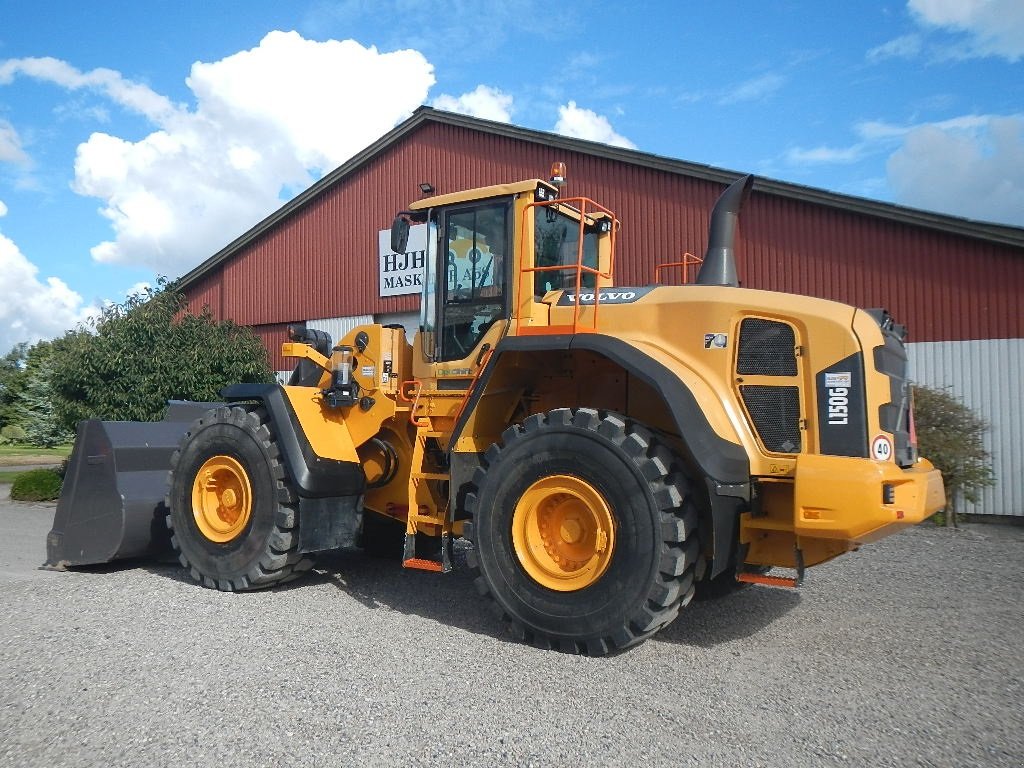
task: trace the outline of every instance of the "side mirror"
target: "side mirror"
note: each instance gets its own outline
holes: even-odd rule
[[[395,253],[402,254],[406,253],[408,243],[410,228],[409,220],[404,216],[400,214],[394,220],[391,229],[391,250]]]

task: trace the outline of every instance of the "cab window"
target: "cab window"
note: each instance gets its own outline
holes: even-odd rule
[[[509,246],[509,204],[501,203],[453,210],[446,215],[445,225],[447,252],[442,297],[443,311],[441,361],[461,360],[468,357],[489,328],[506,314],[506,289]]]
[[[534,263],[536,267],[568,266],[577,264],[580,234],[579,221],[563,213],[552,205],[537,210],[535,217],[534,237],[535,257]],[[534,297],[540,300],[549,290],[576,289],[576,269],[570,269],[534,272]],[[598,268],[598,231],[596,226],[589,224],[584,227],[583,265]],[[596,276],[591,273],[582,273],[582,287],[594,288]]]

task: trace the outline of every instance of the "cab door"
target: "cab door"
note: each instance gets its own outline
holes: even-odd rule
[[[467,388],[486,356],[486,351],[494,348],[507,329],[510,310],[510,295],[512,260],[511,214],[513,201],[507,198],[444,209],[440,229],[436,295],[438,318],[432,376],[438,380],[438,388]]]

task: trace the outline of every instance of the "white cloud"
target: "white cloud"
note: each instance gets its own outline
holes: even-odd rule
[[[887,191],[897,202],[911,206],[971,218],[1024,226],[1024,114],[1000,115],[968,114],[930,123],[898,124],[881,121],[863,121],[853,128],[860,140],[846,147],[791,148],[782,158],[791,166],[855,163],[871,156],[886,156],[887,186],[863,193],[886,196]]]
[[[20,59],[11,59],[0,63],[0,84],[9,84],[17,75],[53,83],[71,91],[87,89],[102,93],[115,103],[140,114],[156,122],[174,114],[178,109],[166,98],[154,92],[146,86],[125,79],[116,71],[100,67],[84,74],[66,62],[50,57],[31,57]]]
[[[152,290],[152,286],[150,282],[142,281],[134,284],[125,291],[125,298],[138,297],[144,297],[148,292]]]
[[[883,44],[869,50],[866,55],[868,61],[874,63],[893,58],[912,58],[918,55],[922,48],[922,39],[920,35],[912,33],[895,38]]]
[[[0,120],[0,162],[8,162],[18,165],[25,166],[29,164],[29,157],[23,150],[20,137],[12,125],[7,120]]]
[[[636,145],[626,138],[615,132],[606,118],[590,110],[578,107],[575,101],[570,101],[567,105],[559,107],[559,118],[554,129],[556,133],[568,136],[631,149],[635,149]]]
[[[420,53],[410,50],[383,53],[350,40],[318,42],[305,39],[297,33],[274,31],[265,36],[258,46],[212,63],[195,62],[186,81],[195,98],[194,108],[174,103],[147,87],[106,68],[82,73],[66,62],[50,58],[8,60],[0,64],[0,85],[20,75],[54,83],[70,91],[87,89],[147,118],[156,130],[137,142],[98,132],[77,148],[74,191],[103,200],[101,212],[111,223],[115,236],[90,251],[97,261],[146,266],[171,277],[188,270],[281,205],[282,190],[302,188],[378,138],[423,103],[434,80],[432,67]]]
[[[974,56],[998,55],[1014,62],[1024,56],[1024,4],[1019,0],[909,0],[908,7],[918,20],[926,26],[939,27],[967,34],[967,46],[961,55]]]
[[[900,203],[967,217],[1024,226],[1024,118],[1019,116],[1003,117],[991,116],[981,125],[973,125],[969,128],[951,128],[936,124],[916,127],[906,133],[903,145],[889,158],[887,165],[889,180]]]
[[[798,147],[788,150],[785,157],[786,161],[793,165],[849,164],[857,162],[863,158],[865,149],[864,144],[855,144],[848,147],[834,147],[822,146],[806,149]]]
[[[457,97],[444,94],[436,98],[432,103],[435,108],[479,118],[502,122],[510,122],[513,108],[513,97],[497,89],[481,84],[475,90]]]
[[[743,102],[764,100],[778,91],[786,83],[786,78],[782,75],[774,73],[767,73],[739,84],[719,97],[719,104],[726,105]]]
[[[7,206],[0,199],[0,218],[6,216],[8,212]]]
[[[83,306],[82,297],[55,276],[41,281],[38,276],[38,268],[27,259],[13,241],[0,232],[0,296],[4,297],[0,304],[0,354],[4,353],[20,342],[34,343],[41,339],[57,336],[95,313],[93,308]],[[0,201],[0,218],[7,213],[6,206]]]
[[[912,132],[923,127],[932,127],[944,131],[965,132],[984,130],[993,119],[993,115],[984,115],[970,114],[944,120],[923,124],[900,125],[883,121],[864,121],[856,125],[856,132],[867,141],[880,141],[902,139]]]

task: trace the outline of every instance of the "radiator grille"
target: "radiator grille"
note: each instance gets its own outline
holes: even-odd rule
[[[741,385],[739,391],[764,446],[769,451],[783,453],[799,453],[801,449],[800,410],[799,387],[790,386]]]
[[[742,375],[793,376],[797,375],[797,364],[795,352],[796,343],[793,328],[785,323],[759,318],[746,318],[741,323],[738,355],[737,372]]]

